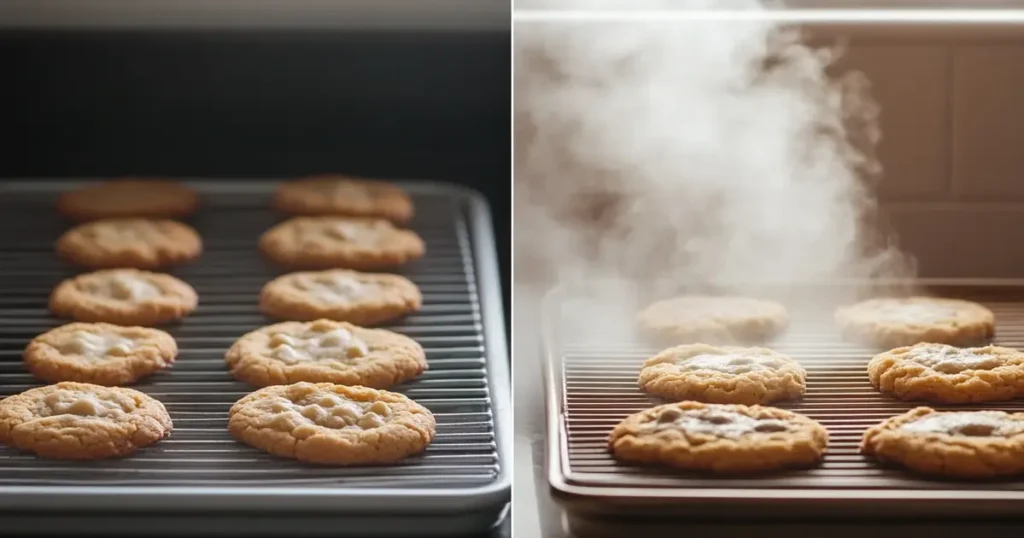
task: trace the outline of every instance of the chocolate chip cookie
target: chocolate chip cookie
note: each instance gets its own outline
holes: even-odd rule
[[[173,424],[163,404],[141,392],[127,388],[105,387],[82,383],[65,382],[28,390],[0,401],[0,442],[20,450],[32,452],[43,458],[59,459],[88,460],[125,456],[165,438],[170,434]]]
[[[195,191],[179,183],[171,181],[155,179],[119,179],[86,186],[62,194],[58,199],[57,208],[60,213],[69,218],[79,221],[112,218],[142,217],[151,218],[183,218],[192,214],[198,209],[199,197]]]
[[[184,263],[193,260],[199,256],[202,250],[202,242],[197,232],[189,226],[173,220],[132,218],[128,219],[105,219],[82,224],[64,233],[57,242],[56,251],[61,257],[75,264],[96,269],[109,268],[125,268],[154,269],[159,267]]]
[[[1024,353],[1015,349],[993,346],[974,348],[959,348],[943,344],[923,343],[894,349],[877,355],[869,362],[868,371],[870,382],[883,393],[892,395],[904,400],[917,400],[948,403],[962,403],[1009,400],[1024,396]]]
[[[760,404],[801,398],[806,386],[806,372],[797,362],[787,356],[765,348],[717,347],[701,344],[691,344],[670,348],[645,361],[639,376],[639,387],[645,392],[671,400],[693,400],[712,403]]]
[[[994,314],[982,305],[964,300],[916,296],[900,298],[875,298],[837,309],[834,317],[845,336],[852,340],[883,348],[909,346],[919,343],[940,343],[960,346],[973,345],[986,342],[994,336],[995,326]]]
[[[274,205],[277,210],[291,215],[334,215],[364,217],[379,217],[398,223],[408,222],[414,214],[414,206],[410,197],[400,188],[387,182],[362,179],[336,175],[323,175],[281,183],[274,196]]]
[[[866,431],[860,446],[861,453],[883,462],[896,463],[922,474],[977,479],[1024,474],[1024,413],[1008,413],[1000,411],[964,411],[942,412],[926,407],[918,407],[908,412],[888,419]]]
[[[30,372],[38,378],[48,382],[71,381],[110,386],[130,384],[171,365],[177,356],[177,343],[169,334],[156,329],[141,327],[127,327],[103,323],[71,323],[54,329],[36,337],[27,345],[22,357]]]
[[[286,267],[310,269],[343,268],[361,270],[374,270],[395,267],[420,258],[425,254],[425,243],[415,232],[396,228],[387,220],[349,217],[297,217],[277,225],[264,233],[259,242],[260,250],[273,262]]]
[[[746,474],[793,467],[810,467],[822,459],[828,443],[828,433],[824,427],[808,417],[777,408],[756,406],[709,404],[687,401],[658,406],[629,416],[613,429],[609,438],[609,448],[616,459],[633,463],[656,463],[678,468],[728,474]]]
[[[104,322],[127,326],[137,325],[148,326],[170,322],[187,316],[197,308],[198,297],[194,289],[188,284],[170,275],[132,269],[111,269],[84,274],[62,281],[50,295],[49,308],[54,315],[85,322]]]
[[[315,272],[297,272],[278,277],[264,286],[260,298],[260,308],[268,316],[280,319],[303,321],[322,319],[344,321],[363,326],[379,324],[402,316],[417,311],[422,303],[422,296],[417,286],[409,280],[399,275],[365,273],[340,269]]]
[[[759,342],[767,340],[781,332],[788,325],[788,314],[786,308],[776,302],[752,298],[731,296],[684,296],[655,302],[637,314],[640,330],[646,336],[662,342],[677,344],[700,342],[718,344]]]
[[[324,382],[380,388],[386,388],[414,378],[428,368],[423,348],[410,338],[386,330],[362,328],[348,323],[322,319],[311,322],[286,322],[267,326],[242,336],[228,351],[225,357],[232,376],[258,387],[305,382]]]
[[[263,388],[240,399],[229,411],[229,431],[239,441],[275,455],[313,463],[333,465],[360,465],[393,463],[423,451],[434,439],[437,423],[428,409],[400,394],[363,387],[354,387],[322,383],[298,383]]]

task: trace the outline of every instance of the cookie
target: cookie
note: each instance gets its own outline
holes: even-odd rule
[[[270,325],[244,335],[227,352],[225,358],[232,375],[239,379],[257,387],[305,382],[323,382],[379,388],[386,388],[417,377],[428,367],[422,346],[402,335],[381,329],[367,329],[347,323],[322,319],[311,322],[287,322]]]
[[[0,401],[0,443],[47,458],[56,459],[89,460],[125,456],[167,437],[172,431],[172,421],[162,403],[141,392],[129,388],[105,387],[83,383],[65,382],[28,390]]]
[[[170,322],[189,315],[197,306],[198,296],[190,285],[170,275],[132,269],[110,269],[81,275],[62,281],[50,295],[49,306],[52,313],[57,316],[85,322],[104,322],[122,325],[153,325]]]
[[[129,384],[169,366],[173,363],[177,354],[176,342],[169,334],[156,329],[141,327],[127,327],[102,323],[71,323],[51,330],[33,339],[24,350],[23,359],[30,372],[39,379],[49,382],[71,381],[108,386]]]
[[[359,465],[392,463],[422,452],[434,439],[437,423],[428,409],[401,394],[363,387],[354,387],[324,383],[298,383],[263,388],[240,399],[230,410],[228,428],[232,435],[241,442],[275,455],[313,463],[336,465]]]
[[[644,362],[638,380],[641,390],[659,397],[675,401],[690,400],[712,403],[725,403],[753,405],[800,398],[806,389],[806,372],[797,362],[786,356],[765,348],[715,347],[703,344],[693,344],[674,347],[663,351]]]
[[[810,467],[822,459],[828,443],[828,433],[824,427],[810,418],[788,411],[771,407],[713,404],[686,401],[654,407],[629,416],[613,429],[609,438],[609,448],[616,459],[633,463],[655,463],[683,469],[707,471],[718,473],[753,473],[795,467]]]
[[[398,266],[422,257],[425,253],[424,241],[414,232],[395,228],[388,220],[347,217],[297,217],[277,225],[264,233],[259,242],[260,250],[273,262],[287,267],[311,269],[344,268],[362,270],[373,270]]]
[[[995,327],[994,314],[982,305],[962,300],[916,296],[903,298],[875,298],[837,309],[835,318],[843,333],[848,339],[883,348],[909,346],[919,343],[940,343],[963,346],[986,342],[994,335]]]
[[[69,218],[79,221],[112,218],[142,217],[151,218],[182,218],[192,214],[198,209],[199,197],[195,191],[179,183],[165,180],[149,179],[120,179],[86,186],[62,194],[58,199],[57,208],[60,213]]]
[[[870,428],[865,432],[860,447],[861,453],[883,462],[895,463],[922,474],[963,478],[988,478],[1000,476],[1018,475],[1024,473],[1024,413],[1009,414],[1001,411],[966,411],[940,412],[927,407],[918,407],[908,412],[888,419]]]
[[[57,241],[56,250],[61,257],[75,264],[96,269],[109,268],[126,268],[153,269],[164,266],[179,264],[193,260],[199,256],[202,250],[202,242],[196,231],[187,225],[172,220],[131,218],[99,220],[80,225],[64,233]]]
[[[265,285],[260,296],[260,308],[267,315],[274,318],[299,321],[309,321],[320,319],[344,321],[363,326],[379,324],[418,310],[422,303],[422,296],[417,286],[409,280],[398,275],[362,273],[350,270],[337,269],[315,272],[299,272],[278,277]]]
[[[867,364],[870,383],[882,392],[901,399],[949,403],[963,403],[1010,400],[1024,395],[1024,353],[1015,349],[993,346],[974,348],[959,348],[943,344],[922,343],[898,348],[877,355]]]
[[[364,217],[379,217],[398,223],[404,223],[410,220],[414,213],[414,206],[410,197],[399,187],[385,182],[354,178],[337,175],[324,175],[281,183],[274,196],[274,206],[278,211],[293,215],[334,215]]]
[[[638,320],[641,332],[646,336],[674,344],[703,342],[719,344],[726,343],[747,343],[767,340],[784,330],[788,323],[788,314],[785,307],[772,301],[736,296],[698,296],[694,295],[663,300],[650,305],[639,313]]]

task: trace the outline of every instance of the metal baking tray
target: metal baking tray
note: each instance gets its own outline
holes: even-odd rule
[[[608,338],[600,342],[570,336],[567,327],[574,321],[567,305],[573,296],[563,288],[548,293],[543,306],[547,433],[547,470],[553,496],[564,506],[569,523],[578,522],[577,529],[603,527],[662,529],[672,528],[674,518],[728,517],[730,521],[749,518],[769,519],[855,516],[889,518],[965,516],[1018,516],[1024,508],[1024,479],[966,482],[922,478],[897,468],[880,466],[857,452],[865,428],[923,403],[903,402],[880,395],[869,383],[865,365],[878,351],[844,341],[833,324],[832,311],[808,311],[792,320],[787,331],[767,346],[796,358],[808,371],[808,392],[800,402],[775,404],[807,415],[823,423],[830,432],[830,445],[823,463],[818,468],[747,477],[726,478],[675,470],[617,463],[606,449],[607,434],[624,417],[661,402],[639,391],[636,381],[642,361],[660,349],[625,339]],[[931,295],[972,299],[992,309],[997,317],[996,344],[1024,348],[1024,281],[934,281],[921,281]],[[1024,411],[1024,400],[983,405],[949,406],[929,404],[938,409],[991,409]]]
[[[147,532],[217,532],[330,534],[335,535],[447,535],[485,531],[499,521],[510,499],[510,380],[496,252],[486,203],[479,195],[456,186],[424,182],[398,182],[412,195],[418,212],[410,225],[427,243],[426,257],[396,271],[417,283],[425,296],[421,311],[385,327],[410,336],[425,348],[430,370],[396,389],[429,408],[437,416],[437,438],[424,454],[391,466],[336,468],[310,465],[271,456],[233,441],[226,429],[228,407],[253,389],[229,376],[222,355],[240,335],[274,321],[261,316],[256,306],[262,285],[281,271],[262,260],[256,245],[261,233],[283,218],[269,208],[275,180],[185,181],[201,193],[203,207],[187,221],[203,235],[204,253],[196,262],[168,271],[191,283],[200,295],[199,307],[191,317],[166,329],[176,338],[181,352],[175,365],[135,386],[166,404],[176,426],[170,438],[124,459],[83,463],[46,460],[0,447],[0,521],[6,531],[137,532],[127,521],[144,518]],[[0,398],[40,385],[24,368],[19,356],[29,339],[62,323],[47,312],[48,294],[59,281],[83,271],[60,263],[53,252],[54,240],[72,224],[56,215],[53,204],[59,191],[79,185],[76,181],[0,182]]]

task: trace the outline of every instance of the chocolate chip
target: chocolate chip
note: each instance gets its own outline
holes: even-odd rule
[[[658,423],[667,423],[674,422],[684,415],[678,408],[672,407],[666,409],[662,411],[658,418]]]
[[[780,421],[773,421],[769,422],[760,422],[754,427],[754,431],[764,433],[782,432],[788,430],[788,426],[784,423]]]
[[[712,424],[721,425],[728,424],[733,422],[732,418],[723,415],[710,414],[703,416],[703,420]]]
[[[991,436],[996,429],[995,425],[987,424],[966,424],[953,430],[954,433],[967,436],[978,436],[982,437],[987,436]]]

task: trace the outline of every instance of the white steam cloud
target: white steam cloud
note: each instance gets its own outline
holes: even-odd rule
[[[650,287],[666,281],[665,293],[685,285],[712,286],[740,293],[753,291],[759,283],[796,284],[826,280],[913,276],[914,266],[874,227],[874,202],[871,192],[881,172],[872,152],[879,139],[878,107],[870,98],[866,79],[853,74],[838,79],[827,72],[836,52],[805,46],[798,31],[766,20],[664,20],[516,22],[515,32],[516,171],[515,186],[515,261],[517,294],[542,289],[556,282],[614,278]],[[765,9],[759,1],[534,0],[517,2],[517,9],[594,10],[716,8]]]

